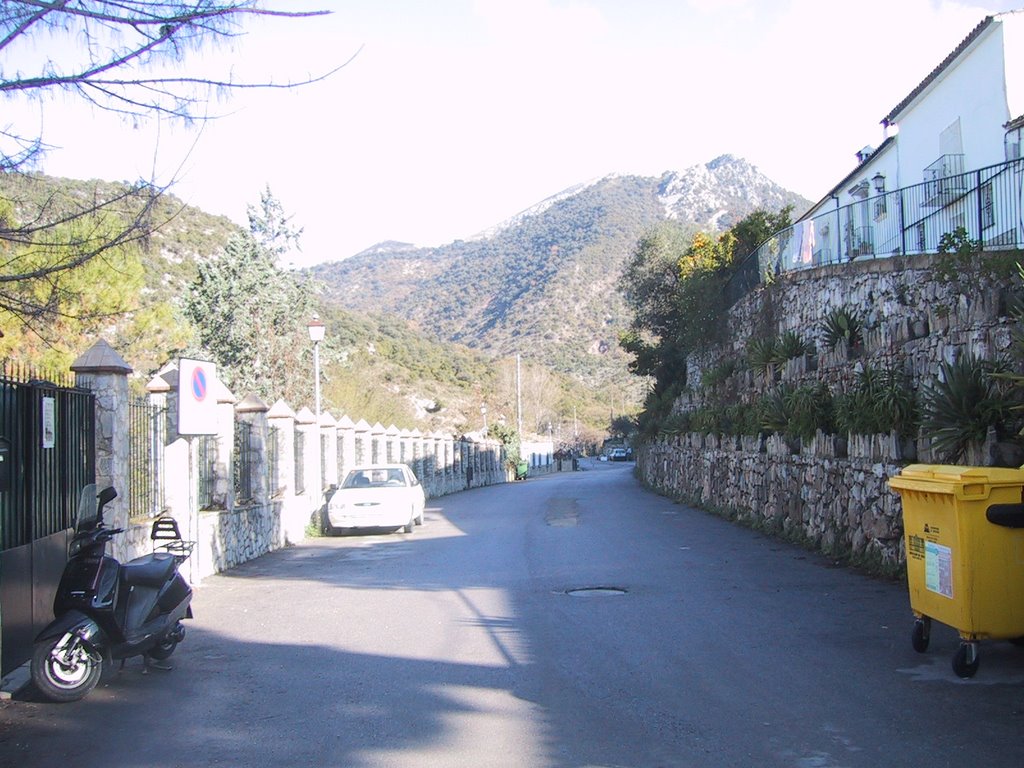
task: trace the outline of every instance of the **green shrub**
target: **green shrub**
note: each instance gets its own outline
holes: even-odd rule
[[[722,362],[702,373],[701,380],[701,386],[705,389],[714,389],[720,386],[731,376],[735,373],[738,367],[737,361],[733,359],[729,359]]]
[[[792,438],[812,438],[818,430],[832,434],[835,430],[834,404],[831,393],[823,382],[819,382],[794,388],[788,385],[779,386],[766,394],[761,400],[758,406],[758,416],[761,428],[770,433],[776,433]]]
[[[801,338],[799,334],[794,331],[785,331],[779,339],[776,347],[777,353],[777,361],[783,363],[791,359],[800,358],[811,351],[811,346]]]
[[[955,363],[942,363],[940,378],[924,390],[922,426],[925,436],[932,440],[933,449],[945,460],[956,462],[964,457],[970,444],[983,442],[990,428],[995,428],[998,434],[1006,434],[1014,403],[1006,383],[997,378],[1007,372],[1007,366],[1003,363],[976,359],[971,355],[963,355]]]
[[[902,436],[912,436],[916,434],[920,418],[916,392],[912,388],[908,377],[904,372],[893,369],[881,370],[865,365],[859,374],[855,385],[847,392],[836,399],[836,426],[840,432],[855,434],[874,434],[895,431]]]
[[[746,353],[747,361],[751,369],[761,372],[766,381],[772,381],[774,377],[775,366],[779,358],[778,340],[773,337],[762,337],[749,339],[746,346]]]
[[[788,433],[792,437],[812,438],[818,429],[831,435],[835,430],[834,405],[831,393],[823,381],[818,383],[805,385],[794,389],[790,395],[790,422]]]

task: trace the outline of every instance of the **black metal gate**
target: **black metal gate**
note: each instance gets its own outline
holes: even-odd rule
[[[29,658],[33,636],[52,619],[52,600],[66,560],[68,541],[81,487],[95,481],[95,401],[92,392],[32,377],[28,372],[0,369],[0,575],[0,672],[6,674]]]

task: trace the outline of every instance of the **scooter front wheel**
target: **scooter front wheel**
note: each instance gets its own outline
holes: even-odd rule
[[[102,673],[102,661],[74,633],[65,633],[61,636],[45,640],[35,645],[31,665],[32,681],[43,696],[54,702],[70,702],[82,699],[97,685]]]

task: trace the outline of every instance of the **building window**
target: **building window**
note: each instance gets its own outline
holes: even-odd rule
[[[1005,136],[1005,159],[1009,161],[1020,159],[1022,155],[1021,149],[1022,139],[1022,134],[1024,134],[1024,127],[1020,126],[1007,132]]]

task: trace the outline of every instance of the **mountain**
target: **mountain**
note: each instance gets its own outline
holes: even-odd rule
[[[400,243],[382,243],[345,260],[319,265],[311,271],[325,287],[324,299],[355,311],[380,312],[404,317],[433,335],[502,357],[518,354],[575,376],[589,386],[638,387],[626,372],[626,359],[618,345],[618,334],[628,326],[629,316],[616,287],[623,266],[641,235],[663,220],[674,220],[695,231],[723,231],[757,209],[776,211],[789,204],[801,213],[811,202],[780,187],[743,159],[727,155],[680,172],[667,172],[659,178],[615,174],[573,187],[533,206],[473,238],[433,248],[420,248]]]

